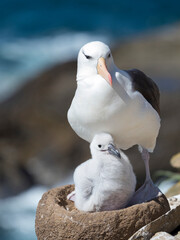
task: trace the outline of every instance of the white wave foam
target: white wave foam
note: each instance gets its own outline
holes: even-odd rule
[[[108,39],[104,36],[97,35],[93,35],[86,33],[66,33],[53,36],[49,36],[33,39],[21,39],[1,40],[0,45],[0,82],[1,86],[0,91],[0,100],[7,98],[11,94],[26,81],[32,76],[43,69],[59,62],[65,62],[76,57],[79,50],[81,46],[90,41],[99,40],[104,41],[108,43],[110,39]]]

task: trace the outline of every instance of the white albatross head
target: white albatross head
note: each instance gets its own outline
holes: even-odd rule
[[[81,48],[78,55],[78,63],[77,80],[81,80],[87,77],[88,77],[99,74],[100,75],[112,86],[112,78],[110,73],[111,71],[114,67],[115,66],[113,60],[111,52],[108,46],[105,44],[99,41],[96,41],[88,43]]]
[[[90,149],[91,151],[92,157],[96,157],[100,156],[101,158],[102,154],[109,155],[109,154],[119,158],[121,158],[120,152],[118,148],[115,146],[114,141],[111,135],[107,133],[100,133],[95,135],[90,145]]]

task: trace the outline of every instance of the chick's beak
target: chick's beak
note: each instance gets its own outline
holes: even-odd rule
[[[121,158],[120,152],[119,152],[118,148],[116,148],[111,142],[108,146],[108,152],[113,155],[119,158]]]
[[[106,64],[106,62],[104,58],[102,57],[101,56],[98,60],[97,67],[97,71],[99,75],[101,75],[112,87],[112,78],[110,74],[107,69]]]

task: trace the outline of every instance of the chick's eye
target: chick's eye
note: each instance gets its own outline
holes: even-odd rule
[[[98,145],[99,148],[103,147],[101,146],[103,145]]]

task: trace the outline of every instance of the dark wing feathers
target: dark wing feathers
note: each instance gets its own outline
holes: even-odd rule
[[[137,69],[133,69],[129,70],[125,70],[131,77],[132,81],[132,85],[135,91],[139,91],[144,97],[152,106],[158,113],[159,115],[160,113],[160,93],[158,87],[154,81],[143,73],[143,72]]]

